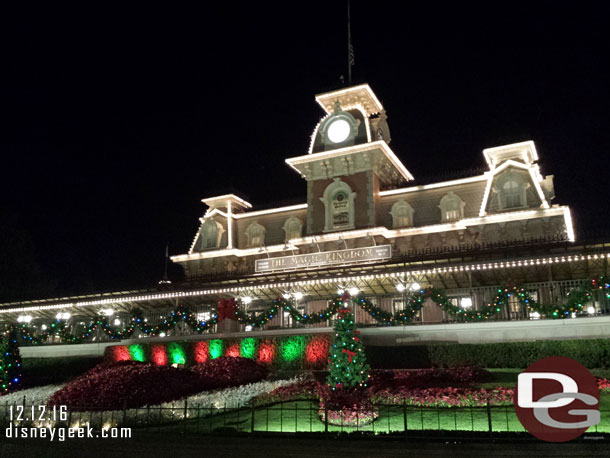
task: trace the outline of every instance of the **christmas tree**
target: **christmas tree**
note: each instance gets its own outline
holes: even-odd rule
[[[369,376],[368,372],[370,367],[367,363],[363,345],[359,336],[359,331],[355,331],[354,316],[350,307],[349,295],[344,295],[342,299],[335,323],[329,358],[329,375],[327,380],[328,384],[333,390],[344,389],[353,389],[362,387],[366,387]]]
[[[19,349],[17,343],[15,330],[11,330],[3,336],[0,333],[0,394],[4,394],[10,390],[15,388],[20,381],[21,375],[21,359]]]

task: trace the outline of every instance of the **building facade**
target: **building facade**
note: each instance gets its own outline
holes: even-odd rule
[[[162,285],[156,290],[112,293],[87,297],[33,301],[0,305],[0,319],[4,324],[27,316],[32,323],[68,312],[75,333],[90,318],[112,312],[118,327],[136,306],[152,324],[179,303],[187,306],[205,320],[216,315],[218,300],[236,298],[243,312],[255,317],[268,309],[270,301],[282,296],[304,316],[326,309],[339,290],[356,292],[390,314],[407,307],[412,293],[430,287],[443,290],[451,303],[467,312],[480,311],[495,303],[498,289],[509,285],[526,288],[533,301],[549,304],[564,304],[572,291],[606,274],[610,246],[604,243],[576,243],[569,207],[556,202],[552,175],[543,175],[538,164],[539,154],[533,141],[490,147],[482,152],[487,168],[482,174],[420,185],[392,149],[388,117],[383,106],[367,83],[318,95],[314,98],[325,113],[313,131],[309,150],[299,157],[287,158],[288,172],[306,181],[307,191],[302,201],[288,206],[258,210],[240,196],[230,194],[202,199],[206,207],[188,252],[170,258],[184,268],[187,281],[179,285]],[[489,318],[493,321],[538,321],[542,316],[513,297]],[[428,299],[409,323],[420,325],[461,321]],[[591,297],[586,307],[572,315],[595,317],[606,313],[608,299],[603,295]],[[285,309],[267,322],[263,330],[303,328]],[[371,314],[356,306],[356,320],[363,326],[381,325]],[[230,331],[250,332],[244,323],[235,323]],[[190,333],[185,327],[170,331],[176,336]],[[325,322],[314,325],[323,328],[331,323]],[[222,330],[215,326],[209,332]]]

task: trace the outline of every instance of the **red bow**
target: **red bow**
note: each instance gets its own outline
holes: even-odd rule
[[[352,357],[356,356],[356,353],[346,349],[342,349],[343,353],[347,353],[348,355],[348,362],[351,363],[352,361]]]
[[[353,310],[352,309],[348,307],[346,308],[342,308],[338,309],[338,312],[340,315],[343,314],[349,313]]]
[[[225,319],[236,319],[237,310],[237,306],[235,298],[233,298],[226,300],[220,300],[218,304],[218,314],[217,318],[218,322],[219,322]]]

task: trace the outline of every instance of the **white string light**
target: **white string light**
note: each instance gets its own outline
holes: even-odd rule
[[[146,294],[71,302],[64,302],[55,304],[14,307],[9,308],[10,304],[5,304],[0,313],[15,313],[31,311],[40,311],[76,307],[84,307],[115,304],[125,302],[135,302],[194,297],[221,294],[238,294],[255,289],[263,290],[276,289],[288,289],[302,286],[347,284],[359,281],[365,281],[378,279],[403,277],[407,275],[413,276],[500,269],[512,268],[524,266],[545,265],[557,263],[567,263],[587,260],[610,259],[610,253],[590,255],[574,255],[539,258],[531,258],[518,260],[487,263],[479,263],[415,270],[406,269],[402,271],[374,274],[315,279],[262,284],[243,287],[232,287],[171,292],[165,293]],[[344,290],[340,288],[336,293],[343,294]]]

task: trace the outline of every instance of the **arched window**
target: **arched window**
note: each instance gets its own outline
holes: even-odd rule
[[[465,204],[459,196],[458,196],[451,191],[441,199],[439,207],[441,211],[441,218],[442,222],[449,222],[458,220],[463,218],[463,209]]]
[[[289,217],[286,221],[283,227],[285,234],[285,239],[286,241],[297,238],[301,238],[302,225],[301,221],[295,217]]]
[[[502,191],[504,195],[505,205],[507,207],[518,207],[522,206],[521,193],[521,186],[515,181],[506,181],[502,187]]]
[[[354,228],[355,215],[354,210],[354,200],[357,194],[352,192],[350,186],[338,178],[334,178],[334,182],[327,186],[322,198],[319,199],[325,204],[325,232],[340,230],[348,230]]]
[[[497,181],[494,190],[498,195],[499,199],[499,210],[505,209],[525,207],[527,204],[526,191],[529,185],[529,184],[522,174],[513,172],[511,169],[500,176]]]
[[[254,222],[248,226],[246,231],[247,245],[250,247],[259,247],[264,245],[265,233],[266,231],[264,227],[256,222]]]
[[[393,205],[390,213],[391,213],[393,220],[393,227],[395,228],[411,226],[413,225],[413,217],[414,209],[408,203],[403,200],[400,200]]]
[[[212,219],[207,219],[203,222],[200,233],[201,239],[201,249],[218,248],[219,246],[221,237],[224,230],[221,224],[217,222]]]

